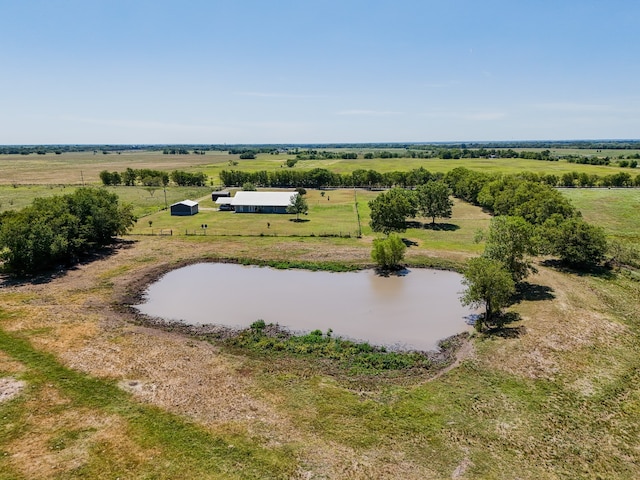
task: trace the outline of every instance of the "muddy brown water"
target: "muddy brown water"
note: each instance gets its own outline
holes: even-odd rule
[[[166,320],[179,320],[192,325],[215,324],[244,329],[258,319],[277,324],[295,332],[332,329],[335,336],[403,349],[435,350],[439,340],[469,330],[474,317],[474,311],[460,305],[459,297],[462,290],[461,275],[453,272],[425,269],[404,270],[400,275],[383,277],[370,270],[341,273],[298,270],[282,270],[233,264],[202,263],[180,268],[170,272],[148,287],[143,304],[135,306],[141,313]]]

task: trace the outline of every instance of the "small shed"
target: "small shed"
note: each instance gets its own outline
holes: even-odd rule
[[[233,206],[236,213],[286,213],[287,208],[298,194],[297,192],[268,192],[246,191],[238,191],[232,199],[231,205]]]
[[[216,202],[218,198],[230,198],[231,196],[230,192],[228,191],[215,191],[211,193],[211,198],[213,202]]]
[[[175,203],[170,206],[171,216],[187,216],[194,215],[198,213],[198,202],[190,200],[183,200],[183,201]]]

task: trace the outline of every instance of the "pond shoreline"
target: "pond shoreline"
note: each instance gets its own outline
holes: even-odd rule
[[[183,321],[169,320],[141,313],[135,306],[143,301],[147,287],[173,270],[201,263],[235,264],[251,266],[266,266],[272,268],[271,262],[233,258],[201,257],[157,265],[145,269],[126,283],[117,297],[116,306],[122,313],[126,313],[131,322],[138,325],[187,336],[212,343],[223,343],[228,340],[236,338],[252,328],[238,328],[212,323],[208,324],[190,325]],[[459,361],[458,353],[469,348],[470,340],[469,331],[442,338],[438,343],[438,350],[425,350],[375,346],[375,348],[385,349],[389,353],[412,354],[417,353],[429,360],[433,365],[427,370],[432,374],[442,374],[444,369],[448,368]],[[275,324],[270,324],[265,332],[268,336],[293,337],[300,333]],[[374,265],[370,264],[346,265],[345,271],[374,270]],[[316,262],[317,270],[325,270],[323,264]],[[335,337],[344,340],[350,340],[336,335]],[[330,267],[325,271],[335,271]]]

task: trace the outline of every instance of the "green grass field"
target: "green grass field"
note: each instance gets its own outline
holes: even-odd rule
[[[605,228],[608,235],[618,239],[636,243],[640,242],[640,189],[561,189],[564,195],[571,199],[572,203],[580,210],[587,221]]]

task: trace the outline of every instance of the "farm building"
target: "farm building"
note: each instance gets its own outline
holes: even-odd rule
[[[231,195],[229,191],[215,191],[211,193],[211,197],[213,202],[216,202],[218,198],[227,198],[231,197]]]
[[[190,200],[183,200],[185,201],[178,202],[170,206],[171,216],[187,216],[194,215],[198,213],[198,202]]]
[[[231,203],[236,213],[286,213],[286,209],[292,203],[292,197],[298,196],[298,192],[271,192],[241,191],[236,193],[232,199]]]

